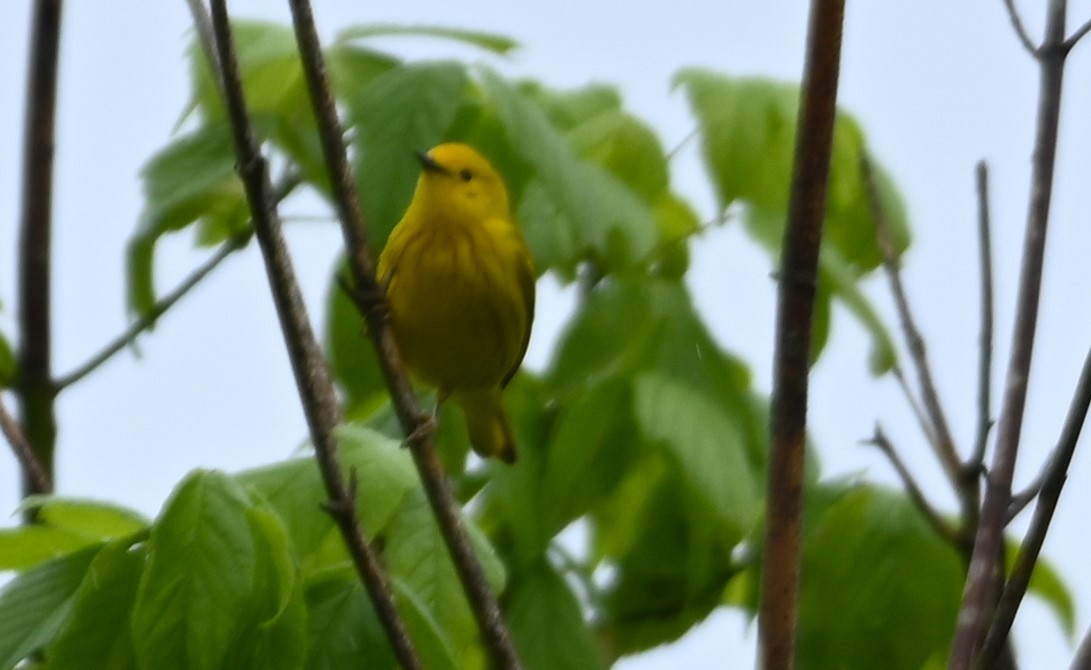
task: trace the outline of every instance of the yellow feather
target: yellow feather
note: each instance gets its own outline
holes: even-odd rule
[[[472,447],[483,457],[496,456],[508,462],[515,461],[516,449],[500,393],[518,369],[528,345],[534,310],[534,271],[530,254],[511,215],[506,188],[500,176],[483,156],[466,144],[441,144],[420,157],[423,169],[412,201],[401,221],[394,228],[379,260],[379,277],[386,284],[393,331],[406,365],[418,380],[436,387],[441,401],[449,397],[465,414]]]

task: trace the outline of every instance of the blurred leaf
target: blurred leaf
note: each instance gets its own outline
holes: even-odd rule
[[[222,667],[245,614],[253,608],[258,595],[254,589],[258,557],[247,514],[249,505],[244,491],[235,481],[220,473],[199,471],[190,475],[179,485],[157,520],[148,543],[148,561],[133,609],[132,630],[136,654],[141,665],[164,670],[175,668],[194,670]]]
[[[646,125],[631,115],[619,110],[602,112],[585,121],[569,132],[569,138],[578,154],[584,159],[603,166],[647,202],[652,204],[666,191],[669,184],[668,168],[665,153],[655,133]]]
[[[881,668],[918,670],[935,653],[945,654],[954,626],[963,586],[963,570],[957,554],[931,530],[904,495],[862,485],[835,501],[812,526],[804,545],[803,572],[809,576],[802,584],[800,626],[800,667],[809,670],[834,667],[843,670]]]
[[[675,76],[675,85],[684,88],[701,130],[703,154],[722,209],[739,199],[754,207],[771,212],[782,221],[787,210],[787,200],[793,157],[799,89],[797,85],[752,78],[732,78],[700,69],[685,69]],[[874,269],[880,261],[861,168],[861,161],[866,143],[857,121],[840,110],[834,131],[825,232],[826,245],[836,250],[856,275]],[[876,179],[896,252],[900,254],[909,246],[909,232],[904,206],[892,182],[880,164],[875,164]],[[779,250],[779,236],[769,250]]]
[[[98,540],[122,538],[146,530],[149,525],[149,521],[135,511],[108,502],[86,499],[68,498],[53,496],[31,496],[24,499],[20,505],[20,511],[36,510],[36,523],[58,529],[66,530]]]
[[[9,570],[24,570],[36,566],[49,560],[70,554],[98,542],[95,538],[67,530],[48,527],[32,525],[0,530],[0,571]]]
[[[307,610],[303,594],[303,585],[286,530],[276,515],[259,507],[246,510],[255,543],[257,562],[257,569],[254,575],[256,600],[243,616],[242,632],[235,640],[224,667],[270,670],[293,670],[302,667],[306,659],[307,629]]]
[[[242,233],[247,230],[249,211],[243,187],[235,171],[235,157],[229,125],[216,123],[179,138],[155,155],[144,168],[142,174],[145,202],[138,231],[130,241],[128,252],[129,286],[129,308],[138,314],[145,315],[149,313],[156,299],[154,287],[154,249],[159,238],[169,232],[179,230],[201,219],[222,230]]]
[[[390,55],[344,42],[338,41],[328,48],[326,55],[329,74],[333,88],[338,97],[346,101],[358,99],[364,89],[380,76],[401,65],[401,61]]]
[[[144,566],[145,550],[131,548],[131,542],[121,540],[106,544],[91,563],[75,595],[71,616],[47,653],[53,668],[73,670],[79,668],[102,670],[127,670],[137,668],[130,628],[130,616]]]
[[[659,373],[647,373],[638,377],[635,383],[634,404],[637,420],[646,438],[665,446],[683,481],[697,498],[707,504],[710,514],[718,519],[729,544],[736,544],[750,530],[757,517],[760,505],[759,485],[748,465],[746,452],[740,435],[725,414],[706,397],[683,384]]]
[[[1076,633],[1075,605],[1070,590],[1054,567],[1043,558],[1039,557],[1028,585],[1027,593],[1038,597],[1050,608],[1070,641]],[[1007,540],[1005,555],[1008,573],[1014,567],[1020,546],[1016,540]]]
[[[305,593],[308,611],[309,641],[307,648],[308,657],[304,667],[308,670],[339,670],[356,667],[372,670],[393,670],[396,666],[389,644],[359,579],[352,570],[327,572],[306,585]]]
[[[340,32],[336,38],[337,42],[342,42],[374,37],[397,36],[437,37],[467,44],[504,56],[519,46],[517,42],[505,36],[494,33],[437,26],[407,26],[388,24],[368,24],[350,27]]]
[[[13,351],[6,337],[0,332],[0,389],[10,388],[14,383],[17,370],[17,365]]]
[[[369,228],[369,238],[376,249],[382,248],[390,231],[401,217],[410,201],[421,166],[413,152],[427,150],[441,141],[455,118],[467,81],[464,66],[453,62],[437,62],[402,66],[380,75],[353,100],[348,101],[350,114],[358,128],[356,178]]]
[[[79,587],[92,561],[103,547],[100,543],[39,565],[20,574],[0,591],[0,668],[12,668],[20,661],[55,638],[69,620]]]
[[[347,267],[342,258],[336,264],[327,291],[325,337],[331,372],[344,394],[346,415],[354,415],[359,412],[368,415],[380,403],[388,397],[386,387],[373,346],[365,330],[365,323],[358,309],[341,288],[337,280],[338,275],[349,277]]]
[[[654,220],[648,207],[619,180],[605,170],[580,160],[565,138],[551,124],[544,111],[530,99],[494,72],[483,68],[481,72],[486,96],[507,132],[520,159],[534,169],[535,177],[523,194],[518,209],[518,217],[539,269],[554,268],[571,278],[577,263],[588,257],[595,258],[606,272],[626,267],[648,256],[656,240]]]
[[[576,89],[564,90],[549,89],[532,80],[520,83],[520,90],[526,95],[534,99],[547,115],[550,121],[561,130],[568,131],[585,122],[602,114],[612,112],[620,112],[622,105],[621,95],[615,87],[601,84],[593,84]]]
[[[410,635],[415,644],[423,666],[431,670],[456,670],[462,668],[484,667],[474,656],[478,655],[476,645],[466,641],[460,653],[453,648],[445,630],[435,616],[441,612],[430,611],[428,606],[407,582],[395,579],[393,586],[397,604]],[[458,660],[460,655],[464,657],[462,661]]]
[[[601,652],[585,622],[580,604],[563,579],[543,557],[518,576],[505,596],[505,609],[515,643],[521,658],[529,670],[604,670],[607,666],[601,656]]]

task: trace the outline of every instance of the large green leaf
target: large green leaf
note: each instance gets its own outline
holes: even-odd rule
[[[199,471],[186,478],[177,488],[158,519],[148,543],[148,561],[133,609],[132,628],[136,654],[141,665],[166,670],[173,668],[196,670],[222,667],[245,614],[253,609],[258,598],[255,581],[258,559],[247,511],[250,506],[244,490],[235,481],[220,473]]]
[[[374,670],[394,670],[395,664],[392,651],[360,581],[352,570],[335,570],[318,575],[306,586],[309,632],[308,657],[304,667],[308,670],[335,670],[358,667]]]
[[[760,505],[759,484],[750,468],[742,435],[725,413],[705,396],[687,386],[659,373],[646,373],[637,378],[635,385],[634,402],[637,421],[647,439],[664,445],[682,480],[695,497],[707,506],[712,516],[720,520],[722,528],[732,544],[741,540],[756,520]]]
[[[505,598],[505,610],[521,659],[529,670],[599,670],[607,667],[592,635],[585,622],[580,604],[565,581],[543,557],[517,576]]]
[[[48,561],[22,573],[0,590],[0,668],[11,668],[50,641],[62,630],[70,616],[77,593],[90,564],[102,548],[100,543],[59,558]]]
[[[835,668],[842,670],[882,668],[919,670],[932,656],[945,654],[954,628],[963,585],[963,570],[957,553],[932,531],[905,495],[862,485],[834,502],[816,521],[805,539],[801,599],[799,665],[804,670]]]
[[[532,168],[535,176],[520,199],[518,215],[539,269],[556,268],[570,277],[579,261],[593,257],[605,271],[625,268],[648,256],[656,240],[655,221],[648,206],[617,178],[604,169],[581,160],[559,130],[551,124],[545,112],[529,97],[491,70],[482,67],[482,80],[486,97],[506,131],[520,159]]]
[[[413,152],[428,149],[441,141],[455,118],[467,81],[464,66],[451,62],[405,65],[389,71],[378,77],[353,100],[348,101],[350,113],[358,129],[356,173],[358,188],[369,227],[369,238],[377,249],[382,248],[390,231],[408,206],[421,167]]]
[[[66,530],[99,540],[115,539],[125,537],[147,530],[149,523],[143,516],[132,510],[105,501],[51,496],[32,496],[23,500],[19,510],[35,510],[35,524]]]
[[[75,595],[71,617],[48,652],[52,667],[69,670],[127,670],[137,668],[130,628],[130,616],[145,562],[146,552],[142,549],[133,550],[129,541],[122,540],[108,543],[92,561]]]
[[[721,209],[738,200],[778,215],[766,221],[783,221],[792,169],[799,93],[798,86],[753,78],[733,78],[699,69],[686,69],[676,75],[675,84],[684,88],[699,125],[705,162],[712,177]],[[858,273],[875,268],[881,260],[876,243],[876,231],[867,200],[867,188],[861,167],[866,145],[861,128],[851,116],[841,111],[835,125],[828,192],[825,242],[836,249],[853,270]],[[876,180],[895,251],[900,254],[910,243],[904,206],[891,180],[881,166],[875,165]],[[774,249],[780,249],[778,236]]]
[[[42,526],[30,525],[16,528],[0,529],[0,570],[24,570],[71,553],[98,542],[95,538],[67,530]]]

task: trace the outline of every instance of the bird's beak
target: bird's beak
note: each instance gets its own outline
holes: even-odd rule
[[[449,171],[444,167],[435,161],[428,153],[421,151],[416,151],[415,154],[424,171],[442,174],[449,174]]]

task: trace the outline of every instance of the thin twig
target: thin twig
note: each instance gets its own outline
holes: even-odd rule
[[[1070,670],[1091,670],[1091,627],[1085,634],[1070,666]]]
[[[1015,33],[1020,42],[1026,51],[1033,57],[1037,58],[1040,49],[1034,43],[1028,32],[1014,3],[1014,0],[1004,0],[1005,5]]]
[[[62,8],[62,0],[39,0],[35,5],[30,52],[25,123],[22,206],[19,247],[19,322],[20,336],[18,396],[21,422],[29,442],[36,451],[36,460],[51,480],[56,437],[55,398],[51,386],[51,257],[53,174],[58,63]],[[38,490],[33,479],[24,473],[23,490],[26,495],[46,492]]]
[[[84,363],[72,371],[54,381],[54,389],[58,392],[78,382],[135,341],[137,337],[153,324],[168,310],[206,277],[224,260],[243,245],[241,240],[233,240],[225,243],[208,259],[191,274],[173,291],[165,295],[155,302],[151,309],[135,321],[125,330]]]
[[[347,487],[337,456],[337,442],[333,432],[341,420],[341,411],[326,364],[312,329],[286,246],[274,199],[266,162],[259,149],[247,111],[225,0],[212,0],[212,15],[217,51],[222,68],[223,91],[235,139],[239,173],[245,187],[255,230],[265,261],[268,278],[318,462],[329,498],[329,511],[339,529],[359,575],[368,593],[398,662],[403,668],[418,670],[423,668],[395,604],[391,587],[378,558],[364,538],[351,489]]]
[[[933,428],[928,418],[915,395],[910,387],[903,371],[899,364],[895,363],[891,370],[892,375],[894,376],[902,392],[904,397],[916,419],[922,432],[929,443],[933,443],[935,439]]]
[[[981,668],[989,668],[1009,636],[1011,626],[1025,594],[1065,482],[1068,469],[1091,403],[1091,350],[1089,350],[1057,444],[1040,477],[1041,487],[1035,511],[999,603],[976,665]]]
[[[981,297],[977,408],[977,426],[974,447],[965,469],[972,472],[975,483],[984,461],[989,433],[993,424],[991,395],[994,309],[991,228],[988,182],[988,166],[983,160],[976,165],[976,188],[978,199],[978,226]]]
[[[1067,39],[1065,41],[1062,48],[1066,53],[1072,50],[1080,40],[1084,38],[1091,30],[1091,20],[1089,20],[1082,25]]]
[[[1038,115],[1027,222],[1011,350],[994,452],[972,556],[949,661],[950,670],[964,670],[972,666],[987,623],[992,618],[991,585],[998,568],[997,559],[1010,502],[1011,490],[1024,414],[1037,320],[1058,136],[1061,95],[1066,52],[1062,48],[1065,32],[1066,0],[1050,0],[1047,12],[1045,39],[1038,55],[1040,82]]]
[[[789,670],[794,667],[798,623],[804,466],[806,438],[809,362],[817,266],[821,244],[835,116],[845,0],[813,0],[811,4],[787,221],[783,241],[778,287],[776,336],[770,430],[770,450],[766,497],[767,505],[759,615],[760,655],[764,669]]]
[[[1045,482],[1044,478],[1047,474],[1048,466],[1035,479],[1020,492],[1012,495],[1006,518],[1005,525],[1010,524],[1040,493]]]
[[[365,226],[353,175],[348,163],[341,126],[326,72],[323,54],[309,0],[289,0],[303,67],[318,126],[327,168],[344,238],[347,256],[358,296],[365,297],[363,313],[395,409],[430,503],[494,665],[499,670],[513,670],[522,666],[497,601],[464,526],[462,512],[436,452],[434,442],[435,426],[422,411],[403,367],[386,316],[384,293],[376,279],[373,257],[367,243]]]
[[[9,443],[20,465],[22,471],[33,482],[35,490],[45,493],[49,493],[53,491],[52,483],[49,476],[38,462],[34,449],[28,441],[18,423],[8,411],[4,404],[2,395],[0,395],[0,429]]]
[[[878,246],[896,305],[907,345],[916,370],[924,408],[931,428],[930,442],[951,484],[961,493],[960,485],[962,472],[961,463],[953,442],[946,417],[941,405],[928,361],[924,340],[917,326],[904,289],[887,219],[871,164],[866,154],[861,156],[861,170],[867,193],[868,204],[875,227]],[[967,507],[968,501],[963,500],[963,507]]]
[[[900,478],[912,502],[937,535],[957,548],[959,544],[959,536],[956,528],[944,519],[935,508],[927,499],[919,485],[898,454],[895,448],[879,425],[876,425],[873,437],[862,442],[879,449],[888,459]]]

